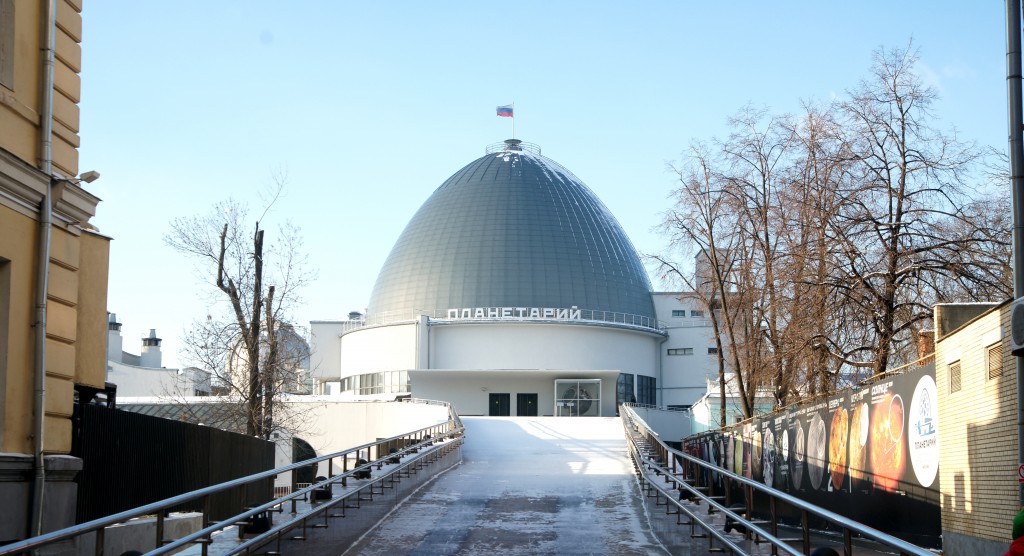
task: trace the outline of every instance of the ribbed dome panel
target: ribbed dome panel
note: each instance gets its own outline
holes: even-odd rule
[[[619,312],[654,319],[650,282],[635,250],[613,215],[581,181],[551,159],[530,152],[510,151],[483,156],[455,173],[430,196],[404,229],[379,273],[368,308],[369,315],[422,313],[443,316],[448,309],[486,307],[547,307]]]

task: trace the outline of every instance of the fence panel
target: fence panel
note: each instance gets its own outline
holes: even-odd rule
[[[83,468],[78,478],[77,521],[81,523],[225,481],[274,468],[274,444],[268,441],[198,425],[165,419],[93,405],[81,405],[75,455],[83,460]],[[241,506],[269,500],[272,493],[272,481],[268,479],[265,485],[247,488],[245,505],[240,492],[226,493],[211,500],[211,519],[220,519],[235,514]],[[188,507],[174,508],[180,511],[202,511],[201,500]]]

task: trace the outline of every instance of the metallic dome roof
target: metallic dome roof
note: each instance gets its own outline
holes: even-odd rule
[[[419,314],[444,316],[449,309],[487,307],[545,307],[617,312],[655,319],[650,283],[634,247],[611,213],[587,186],[560,165],[517,140],[508,140],[498,152],[492,152],[468,164],[443,183],[425,202],[404,229],[380,271],[367,309],[370,317],[388,315],[407,318]]]

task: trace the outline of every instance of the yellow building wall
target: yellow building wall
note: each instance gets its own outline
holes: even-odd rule
[[[43,67],[45,2],[17,0],[14,4],[15,59],[13,90],[0,85],[0,146],[34,167],[39,167],[42,153],[40,143],[41,130]],[[73,177],[78,175],[79,115],[82,25],[80,1],[58,0],[55,40],[54,88],[53,103],[54,112],[53,161],[54,170],[66,177]]]
[[[39,204],[48,179],[42,159],[42,88],[44,83],[45,29],[46,2],[18,0],[14,3],[14,65],[12,87],[0,86],[0,179],[0,263],[4,264],[7,312],[0,315],[6,335],[0,368],[0,452],[28,454],[32,452],[34,389],[37,260],[39,255]],[[75,383],[102,388],[105,377],[106,295],[109,258],[109,239],[85,229],[99,199],[85,193],[68,195],[63,189],[57,196],[62,204],[55,212],[50,251],[47,298],[44,448],[47,453],[69,453]],[[80,123],[82,8],[80,0],[56,0],[52,137],[52,176],[70,178],[77,176]],[[79,188],[68,183],[64,188]]]
[[[81,238],[81,264],[79,270],[79,280],[81,295],[79,295],[77,329],[77,352],[74,382],[98,388],[104,387],[106,380],[107,303],[110,238],[88,231],[83,231]]]
[[[31,445],[33,387],[31,370],[34,363],[33,328],[29,325],[34,321],[33,298],[35,271],[35,254],[37,247],[38,225],[36,221],[0,204],[0,257],[8,261],[10,276],[7,351],[2,367],[6,380],[2,401],[4,434],[0,452],[15,453],[31,453]]]
[[[935,357],[939,412],[941,515],[943,534],[953,533],[987,540],[1010,543],[1012,518],[1018,513],[1016,389],[1015,368],[1009,345],[1009,305],[1003,305],[937,341]],[[993,377],[988,376],[989,349],[999,345],[999,359],[995,364],[1002,370]],[[951,391],[950,366],[956,363],[960,365],[961,386],[959,391]]]

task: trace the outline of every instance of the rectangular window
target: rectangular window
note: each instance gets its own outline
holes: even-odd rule
[[[993,379],[1002,375],[1003,371],[1001,343],[997,343],[989,347],[986,352],[986,361],[989,379]]]
[[[693,355],[693,348],[669,348],[667,351],[667,355],[673,356],[682,355]]]
[[[701,310],[691,310],[690,312],[690,316],[696,318],[703,318],[705,313]]]
[[[628,402],[635,403],[636,399],[634,391],[634,382],[635,374],[620,373],[617,382],[617,404],[625,403]]]
[[[717,355],[718,353],[718,348],[716,347],[710,347],[706,350],[709,355]]]
[[[961,391],[961,367],[960,360],[948,366],[949,378],[949,389],[950,393]]]
[[[685,317],[686,315],[686,311],[684,310],[672,310],[672,317],[676,318],[681,317]]]
[[[656,405],[656,378],[642,375],[637,375],[637,403],[648,405]]]

